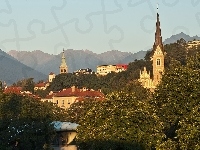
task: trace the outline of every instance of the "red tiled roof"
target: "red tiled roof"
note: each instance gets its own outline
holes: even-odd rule
[[[127,69],[128,67],[128,65],[126,64],[117,64],[116,67],[118,68],[122,68]]]
[[[46,83],[42,82],[44,83],[39,83],[34,86],[36,87],[45,87]]]
[[[35,95],[31,93],[22,92],[22,87],[18,87],[12,86],[10,87],[8,87],[4,89],[4,93],[6,94],[13,93],[23,95],[25,96],[26,95],[33,98],[38,99],[39,99],[41,98],[37,95]]]
[[[53,99],[51,98],[55,95],[51,94],[53,95],[48,95],[44,98],[49,99]]]
[[[69,89],[64,89],[56,94],[55,96],[58,97],[64,97],[75,96],[78,91],[79,93],[79,89],[75,89],[77,88],[73,89],[75,90],[73,93],[72,88],[67,88]]]
[[[10,93],[20,94],[22,90],[22,87],[19,87],[12,86],[8,87],[4,89],[4,93],[7,93],[5,94]]]
[[[82,91],[84,90],[75,88],[73,92],[72,89],[73,88],[69,88],[67,89],[63,89],[65,90],[61,91],[54,96],[57,97],[70,97],[72,96],[77,97],[81,98],[79,97],[88,98],[86,97],[90,98],[88,97],[92,98],[90,97],[96,98],[94,97],[99,97],[103,98],[104,96],[104,94],[98,91],[94,91],[90,90]]]

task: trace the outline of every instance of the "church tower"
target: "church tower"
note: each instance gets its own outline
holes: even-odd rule
[[[164,49],[162,41],[161,30],[160,25],[159,14],[157,13],[156,29],[155,36],[155,40],[151,54],[152,57],[151,57],[153,68],[153,79],[150,78],[150,72],[148,73],[146,69],[146,67],[144,67],[144,71],[140,71],[140,79],[137,80],[142,84],[142,86],[149,89],[153,91],[156,87],[160,81],[162,77],[162,74],[164,70]],[[158,6],[157,9],[158,11]]]
[[[155,87],[158,84],[161,79],[163,71],[164,71],[164,49],[162,41],[161,30],[160,25],[159,14],[157,13],[156,29],[155,36],[155,41],[153,47],[153,52],[152,50],[153,56],[152,55],[153,67],[153,80]]]
[[[60,74],[64,73],[68,73],[68,69],[65,58],[64,54],[64,50],[63,48],[62,58],[60,68]]]

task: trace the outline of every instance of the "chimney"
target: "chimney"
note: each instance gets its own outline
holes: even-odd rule
[[[73,86],[71,88],[73,93],[74,91],[75,93],[75,86]]]
[[[82,91],[87,91],[86,87],[84,87],[83,86]]]

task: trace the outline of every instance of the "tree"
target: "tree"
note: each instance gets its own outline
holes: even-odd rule
[[[91,105],[87,108],[85,113],[79,121],[80,126],[78,128],[77,142],[82,149],[101,150],[107,149],[114,150],[121,149],[119,150],[127,149],[125,150],[140,149],[150,149],[156,146],[161,141],[163,134],[161,133],[162,129],[162,124],[160,124],[159,119],[153,111],[152,107],[143,99],[137,99],[134,93],[127,93],[122,91],[120,92],[114,92],[107,96],[107,100],[100,102],[96,102]]]
[[[163,142],[159,147],[162,149],[199,149],[200,147],[199,143],[200,137],[200,132],[199,128],[200,122],[199,118],[200,98],[200,56],[199,54],[188,59],[186,65],[181,65],[181,62],[173,62],[170,66],[170,68],[166,70],[164,76],[163,74],[162,80],[160,84],[155,91],[153,100],[151,104],[155,107],[156,113],[160,119],[164,126],[164,132],[166,137]]]
[[[50,122],[57,120],[64,120],[65,116],[65,111],[55,106],[51,103],[45,102],[44,103],[29,97],[12,94],[0,94],[0,101],[1,99],[0,106],[0,145],[5,148],[5,147],[9,148],[17,142],[18,142],[18,148],[21,149],[39,150],[43,149],[44,144],[49,145],[55,133],[54,129]]]
[[[27,78],[29,79],[25,79],[18,81],[16,82],[18,83],[13,83],[13,86],[18,86],[22,87],[22,90],[25,91],[29,91],[33,93],[34,91],[34,84],[35,84],[33,80],[33,78]]]
[[[35,90],[34,93],[36,95],[37,95],[42,98],[44,98],[50,93],[46,90],[45,90],[37,89],[39,90]]]
[[[164,47],[165,53],[166,51],[165,60],[165,68],[168,68],[169,66],[172,62],[170,61],[175,60],[176,60],[180,62],[183,65],[187,64],[186,63],[187,51],[186,47],[186,43],[184,39],[180,39],[179,41],[178,39],[176,43],[166,44]]]

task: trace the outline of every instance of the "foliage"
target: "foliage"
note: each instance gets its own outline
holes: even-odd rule
[[[153,147],[162,140],[162,134],[160,133],[163,125],[159,123],[159,119],[145,100],[146,99],[138,99],[134,93],[129,93],[121,91],[122,92],[113,92],[107,96],[107,100],[100,102],[93,102],[90,106],[85,105],[86,111],[79,120],[78,134],[77,139],[79,146],[83,149],[112,149],[110,150],[119,149],[149,149]]]
[[[200,132],[199,119],[200,97],[200,56],[198,53],[196,56],[189,58],[185,66],[181,65],[180,62],[175,62],[171,64],[169,69],[167,70],[162,78],[162,82],[158,87],[154,94],[154,98],[151,104],[155,107],[156,112],[158,116],[164,124],[164,128],[163,132],[164,132],[166,136],[165,140],[162,145],[166,149],[199,149]],[[173,145],[168,143],[174,143]]]
[[[73,105],[70,111],[71,119],[79,123],[77,141],[80,148],[85,149],[154,149],[152,148],[164,150],[167,149],[173,150],[180,149],[200,149],[199,140],[200,142],[200,122],[199,117],[200,109],[200,56],[197,51],[195,56],[190,57],[184,54],[185,56],[184,61],[180,60],[170,60],[171,64],[166,69],[161,82],[158,86],[153,95],[139,85],[134,81],[129,81],[128,83],[122,83],[120,88],[115,88],[117,91],[107,95],[107,100],[100,102],[83,102]],[[77,119],[73,113],[76,112],[81,115]],[[180,41],[176,44],[184,45],[184,41]],[[126,82],[126,72],[124,76],[123,82]],[[115,79],[117,75],[115,75],[110,79],[116,81]],[[120,77],[116,80],[120,81]]]
[[[34,93],[34,94],[39,96],[39,97],[43,98],[47,97],[45,96],[49,94],[50,93],[46,90],[37,89],[39,90],[35,90]]]
[[[186,41],[183,39],[178,40],[176,43],[166,44],[164,47],[164,49],[166,53],[165,58],[165,68],[168,68],[171,63],[172,60],[174,60],[178,61],[183,65],[187,64],[186,63],[187,54]]]
[[[50,122],[57,120],[63,120],[65,117],[65,111],[55,106],[51,103],[44,102],[44,103],[37,100],[31,98],[13,94],[5,95],[7,94],[1,94],[0,97],[1,102],[0,103],[0,145],[5,148],[6,147],[14,146],[17,141],[18,143],[18,148],[21,149],[43,149],[44,144],[49,145],[54,135],[54,130]]]
[[[22,90],[25,91],[29,91],[33,93],[34,91],[34,83],[33,78],[28,78],[26,79],[21,80],[16,82],[18,83],[14,83],[13,86],[17,86],[22,87]]]

